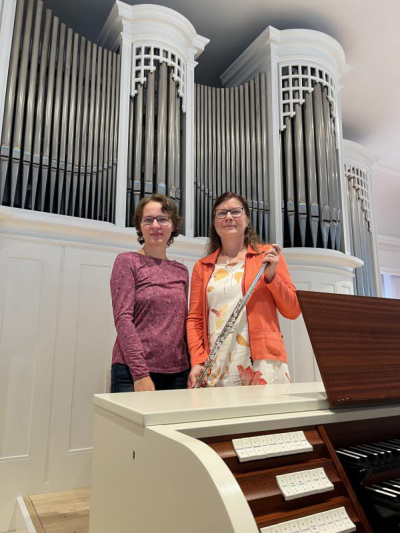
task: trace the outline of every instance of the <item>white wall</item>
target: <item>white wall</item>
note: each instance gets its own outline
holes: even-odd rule
[[[400,275],[382,274],[382,278],[383,294],[384,297],[389,298],[400,299]]]
[[[86,486],[90,485],[90,468],[93,422],[92,395],[108,391],[112,347],[115,337],[109,287],[109,280],[115,256],[122,251],[139,249],[133,228],[117,228],[111,224],[4,207],[0,207],[0,515],[0,533],[12,527],[16,496]],[[331,250],[290,249],[284,251],[294,281],[299,289],[353,293],[353,269],[358,260]],[[312,381],[320,379],[303,320],[293,321],[281,320],[292,376],[297,381]],[[205,254],[205,240],[179,237],[169,251],[169,257],[182,262],[191,270],[196,260]]]
[[[13,512],[17,496],[89,485],[92,438],[92,394],[108,391],[112,347],[115,337],[109,287],[109,280],[114,259],[118,252],[139,248],[133,228],[116,229],[112,224],[1,207],[0,212],[0,484],[0,532],[8,531],[13,525]],[[192,267],[196,258],[203,254],[203,242],[192,245],[181,238],[182,244],[174,246],[170,255]]]

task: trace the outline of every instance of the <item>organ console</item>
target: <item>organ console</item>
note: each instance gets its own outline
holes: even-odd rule
[[[299,292],[299,299],[324,383],[298,383],[278,385],[95,395],[95,419],[90,521],[90,533],[141,531],[267,533],[309,533],[327,532],[390,533],[400,530],[400,400],[397,386],[393,387],[398,371],[400,302],[350,296]],[[370,376],[370,399],[366,387]],[[384,355],[381,341],[388,348]],[[354,366],[358,367],[358,380],[355,375]]]

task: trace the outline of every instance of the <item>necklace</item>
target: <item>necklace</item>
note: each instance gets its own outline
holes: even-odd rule
[[[231,257],[227,254],[225,253],[221,254],[224,258],[225,256],[227,257],[226,261],[226,265],[228,265],[241,253],[244,248],[242,248],[235,256]]]

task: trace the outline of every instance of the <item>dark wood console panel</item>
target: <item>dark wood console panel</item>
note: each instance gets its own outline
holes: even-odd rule
[[[232,439],[278,433],[274,431],[236,435],[226,435],[219,437],[200,439],[211,447],[223,460],[235,477],[248,502],[258,526],[260,528],[311,515],[344,506],[350,518],[355,523],[358,533],[373,533],[370,525],[329,439],[327,432],[323,426],[296,428],[303,430],[308,441],[313,447],[313,451],[304,453],[251,461],[240,464],[232,444]],[[285,502],[276,480],[277,475],[318,468],[323,467],[328,478],[334,486],[334,490],[291,500]],[[294,431],[286,428],[282,433]]]

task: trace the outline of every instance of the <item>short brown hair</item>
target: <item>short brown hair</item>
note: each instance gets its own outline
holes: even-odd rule
[[[212,211],[212,219],[210,227],[210,233],[208,247],[207,245],[208,254],[210,254],[222,247],[221,239],[215,229],[214,221],[215,217],[215,211],[218,206],[225,201],[233,198],[238,200],[242,205],[249,220],[249,222],[244,235],[244,244],[247,246],[251,246],[256,252],[258,247],[264,243],[255,231],[250,220],[250,210],[247,202],[241,195],[231,192],[226,192],[221,195],[215,200]]]
[[[160,203],[162,212],[171,217],[173,228],[170,238],[167,243],[169,247],[173,242],[175,237],[180,234],[182,219],[179,215],[176,205],[167,197],[161,194],[153,194],[153,195],[145,197],[141,200],[137,207],[135,212],[132,217],[132,224],[136,229],[139,243],[143,245],[144,241],[143,234],[141,230],[141,225],[144,207],[151,201]]]

